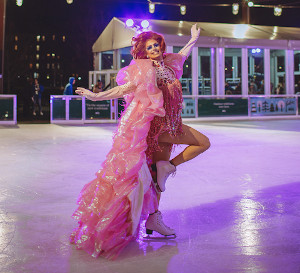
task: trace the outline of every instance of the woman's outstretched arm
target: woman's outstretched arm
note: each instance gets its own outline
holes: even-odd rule
[[[103,92],[98,93],[94,93],[87,89],[80,87],[77,88],[75,92],[79,95],[85,97],[90,100],[94,101],[109,100],[119,98],[134,91],[136,87],[136,85],[132,82],[128,82],[128,83],[113,88]]]

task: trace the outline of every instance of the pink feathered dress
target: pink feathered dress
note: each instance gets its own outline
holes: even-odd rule
[[[70,237],[70,241],[75,244],[78,249],[83,249],[95,257],[102,256],[109,259],[114,259],[129,242],[134,239],[138,231],[140,220],[156,210],[158,206],[157,195],[152,185],[152,177],[149,170],[146,156],[156,149],[158,134],[166,131],[170,131],[166,119],[167,114],[172,116],[172,112],[166,111],[166,88],[162,85],[158,88],[156,77],[156,70],[151,60],[143,59],[132,60],[130,65],[120,70],[117,76],[117,81],[120,86],[128,82],[134,82],[137,87],[135,91],[125,96],[126,106],[113,139],[113,145],[95,179],[84,186],[77,202],[79,206],[72,216],[79,224]],[[185,58],[179,54],[165,54],[164,63],[173,71],[177,79],[175,84],[178,88],[178,80],[182,74],[182,68]],[[182,94],[177,91],[176,97],[182,100]],[[179,121],[179,129],[181,125],[181,117]],[[174,123],[178,119],[172,119]]]

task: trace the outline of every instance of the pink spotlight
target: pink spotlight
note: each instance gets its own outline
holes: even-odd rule
[[[131,19],[127,19],[125,23],[127,27],[132,27],[134,25],[134,21]]]
[[[141,23],[142,28],[144,29],[148,28],[150,24],[149,21],[145,20],[144,19]]]

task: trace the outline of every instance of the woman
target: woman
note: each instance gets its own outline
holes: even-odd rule
[[[78,201],[79,207],[72,216],[80,223],[71,236],[71,242],[75,243],[78,248],[84,249],[95,257],[100,255],[111,259],[115,258],[126,245],[136,236],[141,219],[148,216],[146,223],[146,230],[149,235],[154,231],[164,235],[175,235],[175,231],[164,224],[158,208],[160,193],[165,190],[165,183],[169,175],[175,172],[177,166],[195,157],[209,148],[210,144],[207,137],[187,125],[182,124],[181,118],[182,104],[182,91],[179,79],[182,74],[183,63],[189,55],[201,31],[194,25],[191,29],[192,36],[188,44],[177,54],[165,54],[166,47],[163,36],[153,32],[143,32],[133,39],[133,47],[131,52],[134,58],[128,67],[123,68],[117,75],[118,86],[102,93],[95,94],[83,88],[77,88],[76,93],[91,100],[107,100],[125,96],[126,106],[113,140],[112,148],[97,174],[97,178],[84,187]],[[188,146],[185,150],[170,161],[170,155],[173,144],[187,144]]]

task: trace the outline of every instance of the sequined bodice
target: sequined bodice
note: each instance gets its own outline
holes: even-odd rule
[[[153,64],[155,68],[156,72],[157,82],[158,86],[165,84],[172,84],[176,79],[174,71],[168,66],[165,65],[163,61],[153,61]]]
[[[161,117],[157,116],[152,120],[151,125],[147,139],[148,149],[146,154],[149,156],[154,152],[160,150],[157,140],[159,135],[165,132],[167,132],[173,137],[177,136],[182,134],[182,123],[181,116],[183,99],[182,96],[182,90],[180,82],[176,77],[174,72],[169,66],[165,65],[163,61],[153,61],[153,66],[155,67],[157,84],[158,88],[162,91],[164,102],[165,116]]]

